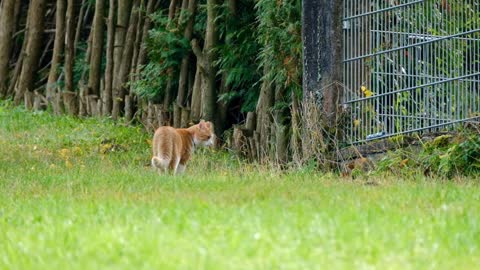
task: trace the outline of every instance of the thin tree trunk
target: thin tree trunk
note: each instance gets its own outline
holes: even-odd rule
[[[168,18],[169,18],[169,24],[171,23],[175,15],[177,3],[177,0],[171,0],[170,2]]]
[[[64,50],[65,40],[65,24],[66,4],[66,0],[57,0],[56,8],[55,39],[52,61],[49,74],[46,91],[46,96],[49,104],[52,104],[56,113],[59,113],[58,108],[55,107],[54,99],[57,87],[57,82],[59,74],[59,69],[62,59],[62,55]]]
[[[146,40],[148,36],[148,32],[150,28],[151,24],[151,20],[149,16],[150,15],[154,12],[155,4],[156,0],[149,0],[147,7],[147,13],[145,19],[144,25],[143,26],[142,41],[142,45],[141,45],[139,54],[138,59],[138,65],[144,65],[146,62],[147,51],[146,48]]]
[[[14,18],[15,12],[15,0],[6,0],[1,3],[0,20],[0,98],[1,98],[7,95],[7,83],[9,67],[10,54],[12,50],[13,42],[12,38],[15,27],[15,22]]]
[[[120,70],[123,65],[122,64],[123,55],[125,51],[125,43],[126,29],[129,25],[130,14],[132,17],[134,12],[131,11],[131,0],[118,1],[118,6],[116,30],[115,35],[114,55],[113,90],[112,88],[113,99],[112,118],[117,119],[120,115],[123,102],[124,92],[122,88],[124,79],[120,75]]]
[[[180,12],[180,16],[178,17],[178,21],[177,25],[180,27],[185,17],[185,12],[187,9],[189,4],[189,0],[182,0],[182,2]]]
[[[143,25],[146,15],[143,11],[144,11],[144,7],[145,1],[141,0],[139,11],[139,17],[137,21],[136,30],[135,28],[136,36],[134,43],[133,54],[131,66],[130,76],[129,80],[131,83],[135,81],[137,77],[136,75],[137,71],[140,48],[143,36],[142,35],[143,33],[142,28],[143,30]],[[129,88],[132,89],[132,87]]]
[[[75,7],[74,0],[68,0],[67,9],[66,22],[65,57],[64,70],[65,68],[65,91],[70,92],[74,92],[73,79],[74,52],[75,24]]]
[[[288,154],[288,128],[286,123],[286,119],[288,115],[288,108],[280,106],[276,106],[274,110],[274,123],[275,131],[274,135],[275,139],[275,159],[278,163],[283,165],[287,162]],[[274,104],[280,104],[285,103],[285,89],[281,86],[277,85],[275,92],[275,99]]]
[[[206,63],[206,72],[203,85],[204,89],[202,92],[202,114],[205,119],[209,121],[214,121],[215,119],[216,97],[217,99],[216,90],[216,76],[217,72],[214,63],[216,56],[214,49],[216,47],[218,40],[218,34],[216,22],[217,14],[217,7],[220,1],[216,0],[207,0],[207,25],[204,52]]]
[[[146,16],[145,11],[145,0],[141,0],[139,9],[138,14],[138,18],[137,23],[135,27],[135,31],[136,35],[133,48],[133,56],[131,61],[130,72],[128,82],[129,80],[130,86],[125,101],[125,118],[127,121],[131,121],[137,106],[136,107],[136,103],[137,99],[133,90],[133,83],[137,80],[138,59],[142,40],[143,28],[144,21]]]
[[[17,60],[13,74],[11,81],[10,79],[10,84],[7,92],[7,96],[13,95],[16,90],[15,90],[18,85],[18,79],[20,75],[22,68],[23,61],[25,53],[25,49],[27,45],[27,40],[25,37],[20,50],[20,53]],[[25,34],[29,33],[27,29]]]
[[[185,106],[186,100],[188,76],[190,63],[190,54],[186,54],[183,58],[181,64],[179,79],[178,93],[177,98],[177,103],[181,106]],[[196,0],[190,0],[188,4],[188,12],[190,16],[184,31],[184,38],[189,41],[192,39],[194,22],[195,20]]]
[[[22,44],[20,45],[20,49],[19,53],[18,50],[15,52],[19,44],[13,44],[13,50],[15,51],[10,53],[18,52],[18,56],[16,60],[14,72],[10,76],[10,78],[7,91],[6,96],[14,96],[15,86],[17,85],[17,81],[20,74],[21,68],[23,62],[24,50],[26,46],[26,39],[24,38]],[[22,9],[22,1],[16,1],[15,9],[14,14],[14,28],[13,33],[16,33],[20,27],[20,16]],[[24,32],[24,37],[26,36],[27,29],[25,27]],[[13,35],[14,40],[15,35]]]
[[[115,97],[113,105],[112,116],[113,119],[118,119],[125,103],[125,94],[126,96],[125,84],[128,78],[128,74],[130,70],[132,56],[136,33],[135,32],[138,16],[138,2],[135,2],[131,14],[128,30],[124,44],[124,48],[123,53],[121,59],[122,60],[118,70],[115,87],[114,88],[115,93]]]
[[[113,73],[114,69],[114,63],[113,54],[114,50],[115,30],[115,21],[114,23],[115,15],[115,0],[110,0],[108,20],[107,39],[106,61],[105,82],[105,87],[103,99],[103,115],[110,115],[112,110],[113,101],[112,100]]]
[[[167,71],[168,76],[167,83],[165,91],[163,106],[164,110],[167,111],[172,101],[174,93],[173,92],[174,88],[173,87],[173,68],[169,68]],[[177,0],[171,0],[170,2],[167,29],[171,29],[175,28],[174,22],[175,23],[174,19],[176,14],[177,6]],[[178,104],[174,104],[173,109],[173,126],[177,128],[180,127],[181,109]]]
[[[259,149],[259,158],[262,159],[268,154],[270,142],[270,134],[272,121],[271,109],[274,104],[274,98],[275,98],[272,84],[264,78],[262,82],[259,99],[258,100],[256,109],[257,115],[257,119],[256,132],[258,137]],[[269,71],[269,66],[264,66],[263,74],[267,74]]]
[[[80,7],[80,9],[76,26],[75,27],[74,46],[74,54],[78,53],[77,52],[77,46],[80,40],[81,35],[81,31],[83,27],[84,16],[86,12],[87,7],[91,4],[87,3],[86,4],[86,0],[82,0]]]
[[[202,88],[201,84],[202,80],[201,68],[199,64],[196,64],[196,69],[194,83],[192,91],[191,112],[191,117],[194,122],[199,121],[201,117],[201,109],[202,105],[201,101],[201,96]]]
[[[88,95],[95,95],[100,98],[100,91],[99,93],[101,74],[100,76],[101,68],[101,64],[103,49],[103,34],[104,30],[103,28],[104,20],[105,0],[96,0],[95,12],[94,19],[92,27],[93,34],[90,64],[89,74],[88,89]]]
[[[89,114],[90,114],[89,106],[88,101],[88,94],[89,92],[88,87],[88,83],[86,78],[87,76],[88,69],[84,66],[81,73],[80,79],[78,83],[79,97],[80,104],[79,105],[79,115],[81,116],[85,116]],[[92,44],[93,36],[94,32],[90,31],[87,41],[87,49],[85,54],[84,63],[90,63],[91,61]]]
[[[197,61],[202,69],[201,75],[202,73],[202,118],[209,121],[215,121],[216,103],[216,70],[214,63],[216,56],[214,50],[213,50],[217,44],[218,38],[218,33],[216,24],[218,0],[207,0],[207,26],[205,38],[205,44],[202,52],[196,40],[192,40],[192,48],[197,58]]]
[[[19,86],[15,95],[14,101],[16,105],[20,104],[24,98],[25,91],[33,91],[34,83],[34,76],[38,67],[41,50],[45,16],[46,0],[32,0],[29,10],[28,18],[28,33],[27,40],[28,38],[22,69],[19,80]]]

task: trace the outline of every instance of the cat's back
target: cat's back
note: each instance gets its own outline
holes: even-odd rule
[[[168,126],[163,126],[158,128],[155,132],[152,144],[153,148],[153,153],[156,157],[159,153],[164,154],[171,153],[175,145],[179,143],[180,139],[180,136],[175,128]]]

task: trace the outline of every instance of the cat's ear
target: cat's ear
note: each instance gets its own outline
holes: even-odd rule
[[[204,120],[202,119],[199,124],[199,128],[201,129],[205,129],[206,125]]]

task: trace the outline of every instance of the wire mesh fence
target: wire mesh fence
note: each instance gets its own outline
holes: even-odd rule
[[[345,0],[343,25],[344,33],[344,89],[343,102],[348,114],[348,121],[344,140],[349,143],[361,143],[369,140],[407,133],[433,131],[453,128],[458,123],[466,121],[480,121],[480,0]]]

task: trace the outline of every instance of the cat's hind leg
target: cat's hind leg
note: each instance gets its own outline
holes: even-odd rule
[[[170,168],[174,175],[178,174],[179,173],[180,159],[179,157],[174,160],[172,160],[170,164]]]
[[[186,166],[186,164],[183,164],[180,162],[177,167],[175,174],[183,174],[185,170]]]
[[[160,173],[166,173],[169,165],[170,163],[170,159],[162,158],[154,156],[151,161],[152,167],[156,168],[158,169]]]

